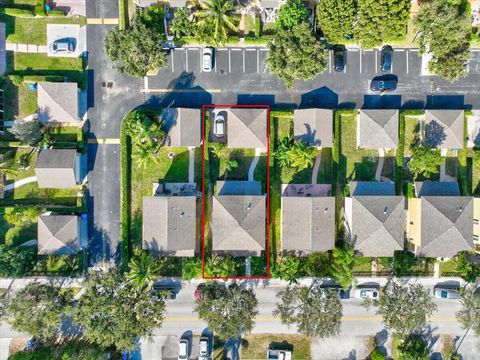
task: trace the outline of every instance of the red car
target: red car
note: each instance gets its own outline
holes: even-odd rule
[[[198,300],[202,300],[204,295],[203,293],[203,289],[204,289],[206,285],[205,283],[202,283],[198,285],[195,291],[195,299]]]

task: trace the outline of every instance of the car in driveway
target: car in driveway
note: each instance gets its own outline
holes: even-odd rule
[[[76,40],[73,38],[62,38],[54,41],[51,48],[54,53],[73,53],[75,50],[75,46]]]
[[[350,297],[350,289],[344,290],[340,285],[334,284],[322,284],[321,283],[320,288],[322,291],[322,293],[330,290],[335,292],[337,293],[339,298],[343,300],[345,299],[349,299]]]
[[[267,353],[267,359],[270,360],[291,360],[292,358],[292,352],[288,350],[281,350],[269,349]]]
[[[460,295],[459,288],[451,287],[435,286],[433,291],[434,295],[435,298],[442,299],[459,299]]]
[[[185,360],[189,358],[189,352],[188,354],[189,348],[189,341],[186,339],[180,339],[179,343],[178,344],[178,360]]]
[[[214,118],[214,127],[213,132],[216,137],[223,137],[225,134],[225,117],[223,113],[221,112],[219,113],[217,113]]]
[[[353,294],[353,297],[359,299],[370,299],[375,300],[379,299],[380,295],[380,287],[377,285],[367,285],[369,286],[364,286],[356,288]]]
[[[346,56],[345,47],[341,46],[336,46],[333,48],[334,70],[338,72],[343,72],[345,67],[346,60]]]
[[[199,344],[199,355],[198,360],[206,360],[210,359],[209,339],[208,337],[204,336],[203,335],[200,339]]]
[[[203,49],[202,58],[202,71],[205,72],[211,72],[213,68],[213,49],[209,47],[207,47]]]
[[[385,76],[381,76],[373,78],[370,84],[370,90],[372,91],[379,92],[392,91],[396,89],[398,80],[396,76],[392,76],[384,75]]]
[[[393,52],[393,48],[389,45],[384,45],[381,50],[381,58],[380,67],[381,71],[388,72],[392,70]]]

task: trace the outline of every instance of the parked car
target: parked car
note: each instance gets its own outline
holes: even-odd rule
[[[337,292],[340,299],[349,299],[350,297],[350,289],[347,290],[343,289],[340,285],[332,284],[321,284],[320,287],[321,289],[326,291],[328,290],[332,290]]]
[[[281,350],[269,349],[267,353],[267,359],[270,360],[290,360],[292,359],[292,355],[291,351],[287,350]]]
[[[439,286],[435,286],[434,289],[434,297],[441,299],[459,299],[460,295],[459,289],[457,288],[451,287],[453,288]]]
[[[333,49],[334,66],[334,70],[338,72],[343,72],[345,67],[346,60],[345,49],[343,46],[335,46]]]
[[[202,68],[203,72],[211,72],[211,71],[213,67],[213,49],[208,47],[203,49],[203,53],[202,57],[203,59],[202,64]]]
[[[379,299],[380,294],[379,289],[379,287],[371,286],[367,287],[363,287],[355,289],[354,293],[354,297],[360,299],[371,299],[375,300]]]
[[[210,356],[209,343],[209,338],[204,336],[200,338],[199,345],[199,360],[208,360]]]
[[[381,71],[387,72],[392,70],[393,52],[393,48],[389,45],[384,45],[381,50],[381,66],[380,64]]]
[[[189,341],[186,339],[180,339],[178,346],[178,360],[184,360],[188,359],[189,355],[188,353],[189,349]]]
[[[174,285],[154,284],[152,290],[152,296],[157,299],[159,298],[170,299],[175,299],[176,297],[176,288]]]
[[[75,48],[75,39],[69,38],[61,38],[63,39],[58,39],[54,41],[52,45],[52,49],[54,53],[70,53],[74,52]]]
[[[396,89],[398,80],[395,76],[391,76],[385,75],[383,76],[375,77],[371,82],[370,87],[371,91],[376,91],[381,92],[388,91],[392,91]]]
[[[214,127],[213,131],[215,136],[218,137],[223,137],[225,134],[225,119],[224,115],[220,112],[215,115],[214,122]]]

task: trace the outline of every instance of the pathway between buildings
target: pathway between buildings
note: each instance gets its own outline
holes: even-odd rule
[[[255,156],[250,166],[248,173],[248,181],[254,181],[254,174],[257,164],[258,164],[261,153],[261,149],[256,148],[255,151]]]
[[[314,167],[312,172],[311,183],[313,184],[317,184],[318,174],[321,162],[321,154],[322,148],[320,147],[318,147],[318,151],[316,156],[315,161]]]
[[[189,147],[189,183],[193,183],[194,181],[194,170],[195,152],[195,147]]]
[[[4,186],[4,191],[9,191],[24,185],[32,182],[36,182],[37,180],[36,176],[32,176],[34,177],[30,177],[22,179],[11,184],[8,184]]]
[[[384,163],[384,158],[385,154],[384,153],[384,149],[378,149],[379,157],[379,158],[376,171],[375,178],[376,181],[381,181],[381,175]]]

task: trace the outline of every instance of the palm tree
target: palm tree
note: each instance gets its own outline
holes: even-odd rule
[[[134,151],[133,151],[135,159],[135,164],[139,166],[140,168],[145,169],[147,166],[151,158],[153,158],[151,155],[151,151],[145,147],[138,144],[134,146]]]
[[[340,285],[346,289],[350,286],[353,280],[353,273],[352,268],[356,262],[355,253],[352,248],[346,247],[345,249],[335,248],[332,253],[331,275]]]
[[[145,251],[141,251],[141,253],[137,252],[136,256],[132,257],[129,263],[130,270],[127,274],[128,279],[136,284],[141,287],[148,286],[152,284],[160,270],[160,266],[156,264],[154,259]]]
[[[228,37],[229,30],[237,32],[238,28],[234,24],[232,20],[235,10],[232,0],[199,0],[200,9],[193,14],[198,18],[197,24],[201,29],[201,33],[207,38],[206,40],[216,46],[220,45],[225,43]]]
[[[312,167],[314,163],[314,153],[315,149],[311,147],[308,147],[303,143],[297,140],[292,147],[287,151],[287,156],[292,167],[296,168],[299,172],[309,167]]]

